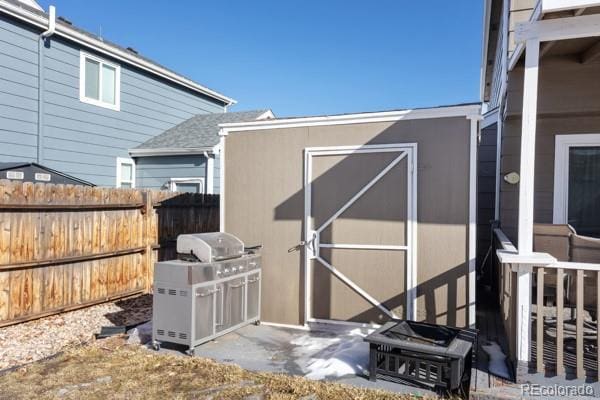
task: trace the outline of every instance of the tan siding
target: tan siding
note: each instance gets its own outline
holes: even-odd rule
[[[543,59],[540,68],[538,102],[538,115],[536,145],[535,197],[534,222],[552,223],[554,179],[554,158],[555,134],[600,133],[600,63],[582,64],[572,56]],[[502,142],[501,171],[502,176],[512,171],[519,171],[520,150],[523,68],[519,66],[512,71],[509,77],[508,106],[508,116],[504,126]],[[518,201],[518,185],[509,185],[502,181],[501,188],[501,221],[503,229],[515,244],[517,239]]]
[[[511,0],[511,10],[519,10],[532,9],[535,5],[537,2],[537,0]]]
[[[526,21],[530,19],[532,12],[537,0],[510,0],[509,23],[509,41],[508,45],[509,57],[512,54],[516,47],[514,36],[515,27],[517,23]]]
[[[376,123],[336,126],[279,129],[230,134],[226,139],[225,154],[225,196],[226,230],[241,237],[247,244],[262,243],[264,247],[262,318],[266,321],[294,324],[303,323],[303,265],[300,252],[288,253],[288,249],[301,241],[304,209],[303,176],[303,151],[305,147],[418,142],[418,270],[419,318],[454,325],[465,325],[468,290],[466,278],[467,273],[469,133],[469,121],[464,118],[401,121],[396,123]],[[390,285],[389,279],[381,279],[380,286]],[[348,311],[338,304],[340,315]],[[362,300],[355,300],[361,306],[366,306]],[[346,290],[335,286],[333,290]],[[357,279],[366,278],[358,274]]]

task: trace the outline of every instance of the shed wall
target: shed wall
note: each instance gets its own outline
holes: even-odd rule
[[[453,325],[464,326],[467,320],[467,305],[469,180],[469,143],[470,121],[463,117],[425,120],[410,120],[398,122],[291,128],[232,133],[225,140],[225,230],[238,236],[247,244],[263,243],[263,277],[262,320],[290,324],[302,324],[304,317],[304,276],[302,252],[287,252],[303,239],[304,198],[303,181],[303,150],[307,147],[399,143],[418,143],[418,319]]]

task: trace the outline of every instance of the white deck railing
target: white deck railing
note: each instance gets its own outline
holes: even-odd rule
[[[600,264],[558,261],[547,253],[534,253],[526,255],[519,255],[517,249],[500,229],[496,229],[497,256],[501,267],[499,273],[501,310],[513,357],[520,361],[528,362],[535,358],[535,367],[538,372],[554,371],[558,375],[564,375],[567,367],[572,367],[574,376],[585,379],[586,371],[594,370],[600,380],[600,335],[598,335],[598,316],[600,308]],[[531,274],[530,287],[518,287],[520,274]],[[588,343],[595,340],[596,358],[585,350],[586,335]],[[565,352],[565,338],[570,340],[575,339],[575,352]],[[574,326],[565,321],[565,311],[570,311],[574,319]],[[590,316],[595,316],[596,322],[592,323]],[[531,339],[534,331],[536,340]]]

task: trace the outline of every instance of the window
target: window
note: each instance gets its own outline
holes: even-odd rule
[[[127,158],[122,158],[118,157],[116,165],[117,170],[116,173],[116,187],[129,188],[135,188],[135,165],[134,160]]]
[[[169,182],[169,189],[172,191],[177,192],[200,193],[204,193],[204,178],[172,178]]]
[[[120,110],[120,68],[119,66],[83,52],[80,52],[80,100],[87,103],[116,110]]]
[[[554,206],[554,223],[568,223],[574,227],[578,234],[595,237],[600,237],[600,134],[585,134],[581,135],[556,135],[555,171]]]

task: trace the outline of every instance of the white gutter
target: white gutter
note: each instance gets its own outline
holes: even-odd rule
[[[56,32],[56,11],[55,7],[51,5],[49,8],[48,26],[46,30],[42,32],[38,39],[38,103],[37,134],[37,139],[36,160],[39,164],[43,164],[44,160],[44,124],[43,120],[44,116],[44,74],[45,70],[44,63],[44,51],[46,40]]]
[[[232,105],[237,103],[235,99],[230,98],[196,83],[189,79],[177,74],[124,50],[82,33],[66,25],[59,24],[55,26],[53,34],[57,35],[123,62],[129,64],[199,93],[218,100],[228,105]],[[26,22],[39,28],[46,29],[49,27],[49,18],[16,5],[0,0],[0,12]]]
[[[135,157],[167,156],[184,155],[206,155],[214,153],[215,147],[217,146],[213,146],[209,147],[183,148],[167,148],[145,149],[130,149],[129,152],[130,156]]]
[[[487,66],[487,62],[489,35],[489,28],[491,16],[491,0],[485,0],[483,16],[483,35],[482,52],[482,56],[480,72],[480,100],[482,103],[485,102],[484,96],[485,94],[485,89]]]

